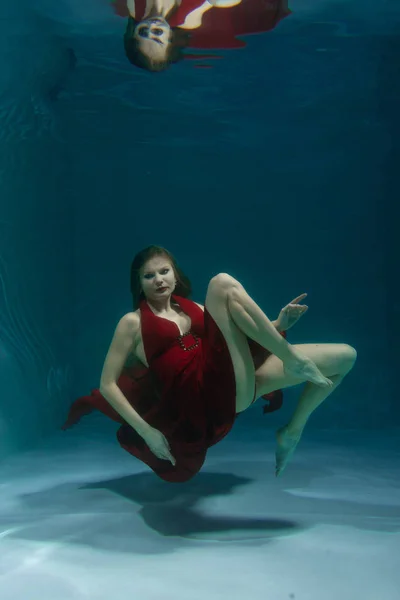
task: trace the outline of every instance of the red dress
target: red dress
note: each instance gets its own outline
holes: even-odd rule
[[[223,439],[231,429],[236,417],[235,405],[236,387],[233,366],[225,339],[207,309],[203,311],[193,301],[173,295],[174,300],[191,319],[191,330],[182,336],[176,324],[153,313],[146,301],[140,302],[141,330],[145,353],[149,366],[125,370],[117,382],[126,398],[147,423],[161,431],[167,438],[176,461],[175,467],[168,461],[157,458],[150,450],[140,435],[129,425],[120,416],[97,390],[92,391],[91,395],[80,398],[73,403],[63,430],[78,422],[82,416],[96,409],[121,424],[117,434],[118,441],[124,449],[144,462],[161,478],[170,482],[185,482],[197,473],[203,465],[208,448]],[[249,344],[256,369],[270,353],[250,339]],[[270,412],[281,407],[283,394],[279,391],[264,397],[269,403],[263,412]]]
[[[240,36],[262,33],[272,30],[283,19],[291,14],[287,0],[243,0],[235,6],[223,8],[214,6],[203,15],[200,27],[189,29],[191,37],[188,44],[188,48],[211,49],[228,49],[244,47],[245,42],[236,38]],[[203,4],[205,0],[182,0],[181,4],[168,20],[171,27],[179,27],[184,23],[187,16]],[[126,0],[114,0],[113,4],[116,14],[123,17],[128,17],[129,13]],[[146,0],[135,0],[136,20],[141,20],[145,14]]]

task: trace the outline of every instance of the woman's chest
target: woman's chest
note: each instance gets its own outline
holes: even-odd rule
[[[192,322],[190,317],[183,313],[181,314],[176,314],[172,317],[158,317],[161,319],[162,331],[159,330],[150,332],[150,338],[158,337],[161,346],[163,342],[168,345],[177,338],[189,332]],[[133,347],[131,353],[144,364],[148,366],[145,347],[145,341],[143,336],[146,336],[146,331],[140,328]]]

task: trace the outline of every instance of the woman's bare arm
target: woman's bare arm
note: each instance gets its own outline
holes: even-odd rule
[[[100,383],[100,392],[109,403],[121,416],[126,422],[130,425],[142,436],[148,431],[149,426],[131,405],[121,391],[117,383],[129,354],[135,349],[140,328],[140,319],[137,313],[129,313],[121,318],[117,326],[104,363]]]

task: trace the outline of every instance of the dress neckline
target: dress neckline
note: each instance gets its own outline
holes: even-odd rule
[[[192,319],[190,315],[182,309],[182,306],[178,299],[178,297],[173,295],[172,298],[173,302],[174,302],[179,306],[181,310],[190,320],[190,322],[188,330],[184,332],[181,332],[179,325],[174,321],[165,317],[156,314],[151,307],[146,299],[144,300],[147,306],[150,311],[154,316],[155,317],[171,323],[176,329],[178,331],[179,337],[182,337],[186,335],[191,332]]]

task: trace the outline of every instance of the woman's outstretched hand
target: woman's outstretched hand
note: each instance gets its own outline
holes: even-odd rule
[[[163,460],[168,460],[175,466],[176,462],[175,458],[172,456],[169,444],[166,438],[162,433],[162,432],[150,426],[142,436],[144,440],[154,455]]]
[[[309,307],[300,303],[307,297],[307,293],[303,293],[294,299],[281,310],[278,317],[276,321],[276,328],[280,331],[286,331],[292,327],[305,313]]]

